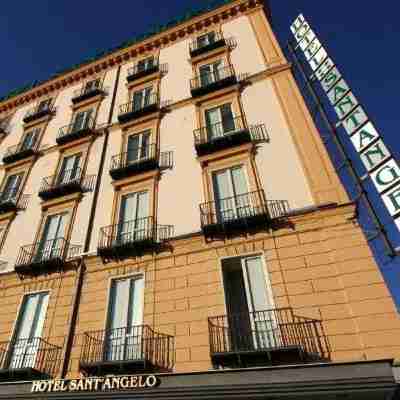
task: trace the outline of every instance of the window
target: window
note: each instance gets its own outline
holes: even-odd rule
[[[77,132],[84,129],[88,128],[90,126],[91,118],[91,117],[93,113],[93,109],[89,109],[84,111],[79,112],[75,115],[74,120],[72,126],[72,132]]]
[[[19,190],[23,177],[23,173],[19,173],[21,174],[16,174],[8,176],[2,192],[1,194],[0,201],[4,203],[4,202],[11,201],[16,201],[17,195],[18,197]]]
[[[25,133],[25,134],[22,141],[21,148],[22,151],[26,150],[31,149],[33,148],[36,142],[39,135],[40,130],[41,129],[37,128]]]
[[[243,166],[239,166],[215,172],[213,175],[213,182],[216,212],[218,222],[223,222],[246,216],[251,212],[251,204],[247,182]]]
[[[131,278],[117,279],[112,281],[110,297],[108,320],[108,326],[106,338],[106,359],[110,361],[142,359],[142,337],[143,303],[144,281],[143,277],[129,277]]]
[[[117,241],[121,244],[145,239],[151,234],[152,226],[148,219],[149,211],[149,194],[146,190],[146,192],[131,193],[126,195],[121,198],[121,203],[119,217]]]
[[[137,70],[138,72],[142,72],[151,69],[154,65],[154,57],[152,56],[145,59],[141,60],[137,63]]]
[[[216,38],[216,36],[215,32],[210,32],[208,33],[197,37],[197,44],[198,48],[201,48],[211,44],[215,42]]]
[[[275,314],[271,311],[274,307],[270,284],[267,281],[261,256],[252,256],[248,257],[225,259],[222,263],[224,286],[228,318],[232,340],[237,348],[253,349],[273,347],[279,339],[277,325],[275,319]]]
[[[128,164],[136,162],[140,160],[140,159],[144,159],[149,157],[149,153],[150,147],[149,148],[150,136],[151,133],[149,129],[145,131],[138,134],[132,135],[128,137],[127,146],[127,162]]]
[[[96,80],[92,80],[86,83],[84,87],[84,94],[89,93],[95,90],[100,88],[101,80],[99,79],[94,79]]]
[[[52,99],[50,98],[51,99],[42,100],[38,105],[38,112],[46,111],[49,110],[51,103]]]
[[[222,60],[219,60],[212,63],[200,66],[199,70],[200,76],[200,80],[201,86],[206,86],[218,81],[223,78],[222,77],[222,71],[223,65],[224,65]]]
[[[232,104],[228,103],[205,111],[205,114],[207,133],[209,139],[211,140],[222,136],[235,130],[235,122],[232,111],[231,105]]]
[[[64,238],[65,230],[67,219],[67,213],[61,213],[59,214],[51,215],[47,217],[44,227],[40,242],[39,241],[37,252],[35,256],[35,262],[38,262],[48,260],[54,258],[62,257],[65,246]]]
[[[133,107],[133,111],[136,111],[141,109],[151,104],[151,100],[153,88],[150,86],[138,91],[134,92],[132,97]]]
[[[10,369],[32,368],[34,367],[40,344],[40,339],[42,334],[49,297],[49,293],[37,293],[35,294],[31,294],[24,297],[19,316],[17,320],[16,329],[12,342],[12,348],[10,362]]]
[[[80,167],[79,169],[81,158],[81,153],[68,156],[63,158],[59,174],[57,179],[57,183],[60,184],[70,183],[71,182],[80,179]]]

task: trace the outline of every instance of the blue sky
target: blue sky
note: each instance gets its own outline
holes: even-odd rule
[[[194,6],[202,4],[201,0],[131,1],[114,0],[110,2],[76,1],[55,1],[39,0],[26,2],[4,2],[0,16],[0,34],[2,50],[0,85],[0,96],[31,81],[45,79],[53,73],[78,62],[102,50],[115,46],[154,25],[164,23]],[[327,48],[331,56],[335,60],[357,97],[363,104],[395,156],[400,155],[399,126],[399,105],[400,82],[398,75],[400,60],[398,53],[400,34],[398,19],[400,12],[400,3],[392,1],[371,5],[367,2],[336,1],[334,7],[329,7],[327,3],[307,0],[270,0],[272,8],[273,26],[282,46],[290,36],[289,26],[300,11],[305,15]],[[400,302],[400,260],[391,261],[383,256],[381,243],[377,239],[373,244],[380,265],[399,306]],[[367,185],[378,210],[388,228],[393,241],[400,246],[400,235],[393,226],[389,217],[381,206],[373,188]]]

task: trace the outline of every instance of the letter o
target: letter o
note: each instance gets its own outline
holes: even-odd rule
[[[149,375],[148,377],[147,375],[146,382],[146,386],[151,387],[155,387],[157,384],[157,378],[153,375]]]

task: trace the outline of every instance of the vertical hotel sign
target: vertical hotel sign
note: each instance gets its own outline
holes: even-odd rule
[[[341,74],[304,17],[301,13],[290,27],[297,43],[296,49],[300,49],[303,53],[313,72],[313,78],[319,81],[339,119],[339,123],[345,130],[383,201],[388,211],[393,218],[398,229],[400,230],[400,170],[399,165],[387,148],[377,130],[343,78]]]

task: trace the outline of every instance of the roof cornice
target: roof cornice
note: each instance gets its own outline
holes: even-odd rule
[[[73,69],[41,83],[38,85],[12,97],[0,102],[0,113],[5,112],[9,112],[17,107],[35,100],[43,96],[48,95],[72,84],[74,84],[94,74],[102,72],[133,59],[139,55],[151,50],[164,47],[176,41],[191,35],[195,32],[215,24],[234,18],[250,9],[257,7],[263,6],[264,0],[232,0],[230,3],[224,4],[212,10],[191,18],[159,33],[153,35],[143,40],[114,51],[91,62],[86,63]]]

